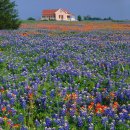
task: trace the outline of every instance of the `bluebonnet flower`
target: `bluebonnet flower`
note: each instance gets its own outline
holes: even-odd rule
[[[19,129],[22,130],[28,130],[28,128],[24,126],[23,126]]]
[[[21,105],[23,109],[25,109],[27,105],[26,102],[26,100],[24,99],[21,100]]]
[[[126,109],[126,105],[124,104],[119,108],[122,109]]]
[[[39,127],[40,125],[40,123],[36,118],[35,123],[36,127]]]
[[[60,130],[64,130],[64,127],[61,126],[57,129]]]
[[[118,122],[119,118],[120,119],[118,115],[118,113],[117,115],[116,113],[114,117],[116,122]]]
[[[90,127],[89,125],[88,130],[94,130],[94,129],[91,125]]]
[[[0,63],[3,63],[4,61],[4,59],[0,59]]]
[[[63,126],[65,122],[65,120],[63,116],[60,117],[60,122],[61,126]]]
[[[77,123],[78,127],[82,127],[83,126],[83,122],[81,117],[79,116],[77,119]]]
[[[4,122],[2,117],[0,117],[0,124],[3,124]]]
[[[107,115],[109,114],[110,110],[110,108],[106,108],[104,111],[104,114]]]
[[[129,114],[127,110],[125,109],[123,109],[122,112],[124,116],[124,119],[128,119],[129,117],[129,115],[127,114]]]
[[[65,116],[66,114],[66,109],[64,107],[60,112],[61,117],[62,116]]]
[[[119,113],[119,118],[122,120],[124,120],[124,115],[121,111],[121,113]]]
[[[51,124],[51,119],[47,117],[45,119],[46,126],[49,127],[50,127],[52,123]]]
[[[44,90],[46,89],[42,90],[42,93],[45,97],[46,93],[46,90]]]
[[[23,114],[20,113],[20,115],[18,117],[19,122],[22,123],[24,122],[24,118]]]
[[[101,121],[103,125],[107,125],[105,124],[108,123],[108,118],[106,117],[102,117],[102,120]]]
[[[89,124],[93,123],[92,122],[92,116],[88,116],[88,118],[87,119]]]
[[[97,92],[96,95],[96,103],[100,102],[101,104],[102,100],[102,96],[100,92]]]
[[[108,113],[107,114],[108,116],[113,117],[115,113],[113,109],[109,109]]]
[[[7,93],[7,96],[8,98],[12,98],[12,94],[9,90]]]
[[[98,88],[100,87],[100,83],[98,82],[95,87]]]
[[[75,110],[71,108],[70,107],[69,114],[70,112],[70,116],[74,116],[75,112]]]
[[[61,96],[65,96],[67,92],[66,88],[65,87],[62,91]]]
[[[11,108],[12,114],[13,116],[16,115],[16,111],[17,112],[14,108]]]
[[[130,104],[128,104],[127,107],[128,112],[130,112]]]
[[[112,122],[110,125],[110,130],[115,130],[115,124]]]
[[[59,126],[63,125],[61,121],[61,119],[57,118],[59,119],[54,119],[54,122]]]
[[[10,100],[10,104],[13,105],[14,105],[15,101],[15,98],[11,98]]]
[[[94,130],[94,126],[92,122],[91,124],[89,124],[88,130]]]
[[[33,89],[36,91],[38,88],[38,84],[36,83],[33,85]]]
[[[52,91],[51,89],[50,96],[52,98],[56,97],[55,96],[55,93],[54,88]]]
[[[123,119],[119,119],[118,123],[121,124],[125,123],[124,122],[124,120]]]
[[[68,121],[65,121],[64,128],[64,130],[69,130],[70,128],[69,129],[69,125]]]
[[[11,107],[9,103],[6,107],[7,111],[10,111],[11,109]]]
[[[87,111],[85,110],[80,110],[80,116],[82,117],[86,117],[87,115]]]

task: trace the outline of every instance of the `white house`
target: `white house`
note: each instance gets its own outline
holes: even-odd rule
[[[42,11],[42,15],[41,20],[49,20],[64,21],[76,21],[75,16],[67,10],[63,9],[51,9],[49,10],[44,10]]]

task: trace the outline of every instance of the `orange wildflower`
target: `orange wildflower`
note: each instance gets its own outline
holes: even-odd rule
[[[29,86],[28,85],[26,89],[29,90],[32,88]]]
[[[115,97],[115,93],[113,92],[111,92],[110,95],[110,97],[114,98]]]
[[[9,125],[11,125],[11,122],[9,121],[6,123]]]
[[[95,30],[109,29],[114,30],[130,30],[130,28],[129,24],[124,24],[109,22],[101,22],[99,23],[95,22],[91,22],[89,23],[80,23],[80,27],[78,24],[79,23],[72,23],[74,24],[70,26],[70,25],[63,24],[61,25],[56,23],[54,24],[49,23],[43,24],[44,23],[32,24],[28,24],[24,23],[20,25],[22,26],[19,27],[24,28],[30,28],[34,29],[36,28],[52,30],[59,30],[63,31],[63,32],[72,30],[75,31],[79,31],[83,32]],[[21,34],[24,36],[28,36],[26,35],[29,34],[31,33],[29,32],[26,34],[26,33]],[[96,39],[91,39],[94,40]]]
[[[2,93],[6,91],[4,89],[0,89],[1,94]]]
[[[8,113],[12,113],[12,110],[9,110]]]
[[[67,94],[65,98],[63,99],[66,100],[71,100],[69,99],[76,100],[78,97],[78,95],[74,93],[70,94]]]
[[[109,107],[105,105],[103,105],[99,103],[96,104],[94,108],[94,103],[93,102],[89,104],[91,105],[88,106],[89,111],[90,110],[94,109],[95,113],[104,113],[105,109]]]
[[[13,128],[19,128],[20,126],[20,124],[15,124],[14,123]]]
[[[103,113],[104,112],[102,108],[100,107],[101,108],[96,108],[95,111],[97,113]]]
[[[94,106],[90,105],[88,107],[89,110],[93,109],[93,107]]]
[[[118,102],[114,102],[113,104],[113,108],[116,109],[120,106],[119,105]]]
[[[104,113],[105,109],[109,107],[108,106],[100,104],[101,103],[97,103],[95,109],[95,113]]]
[[[3,107],[2,110],[4,113],[6,111],[6,107]]]
[[[72,99],[75,100],[78,98],[77,94],[73,93],[72,95]]]
[[[33,99],[33,93],[29,93],[31,94],[28,94],[29,99]]]
[[[2,118],[6,121],[8,118],[5,116]]]
[[[11,95],[14,97],[17,95],[13,94]]]
[[[102,107],[100,103],[97,103],[96,107],[98,108]]]
[[[85,111],[85,107],[83,105],[80,109],[80,110]]]
[[[106,91],[106,88],[102,88],[103,91]]]
[[[93,109],[94,105],[94,101],[93,103],[92,101],[88,107],[89,110]]]
[[[29,35],[26,33],[23,33],[20,35],[25,37]]]
[[[89,104],[93,106],[94,104],[94,102],[92,102]]]

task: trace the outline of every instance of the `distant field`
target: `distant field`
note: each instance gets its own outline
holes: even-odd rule
[[[114,22],[108,21],[87,21],[77,22],[79,21],[73,22],[69,22],[61,21],[63,22],[53,21],[23,21],[20,28],[26,29],[30,28],[37,29],[46,29],[53,30],[70,31],[78,31],[82,32],[99,30],[114,30],[119,31],[117,30],[121,31],[126,30],[130,30],[130,22],[128,21],[117,21],[119,22],[113,21]]]

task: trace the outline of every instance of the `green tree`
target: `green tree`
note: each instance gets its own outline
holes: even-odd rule
[[[112,20],[112,18],[110,17],[108,17],[108,20]]]
[[[84,20],[91,20],[93,18],[89,15],[85,16],[84,15]]]
[[[85,19],[83,20],[88,20],[86,16],[82,17]]]
[[[11,2],[10,0],[0,0],[0,29],[17,29],[19,27],[21,22],[20,21],[18,18],[18,13],[16,9],[15,8],[16,5],[15,2]]]
[[[30,20],[35,21],[35,18],[31,17],[30,17],[26,20]]]
[[[79,20],[77,21],[82,21],[82,18],[79,14],[77,19]]]

